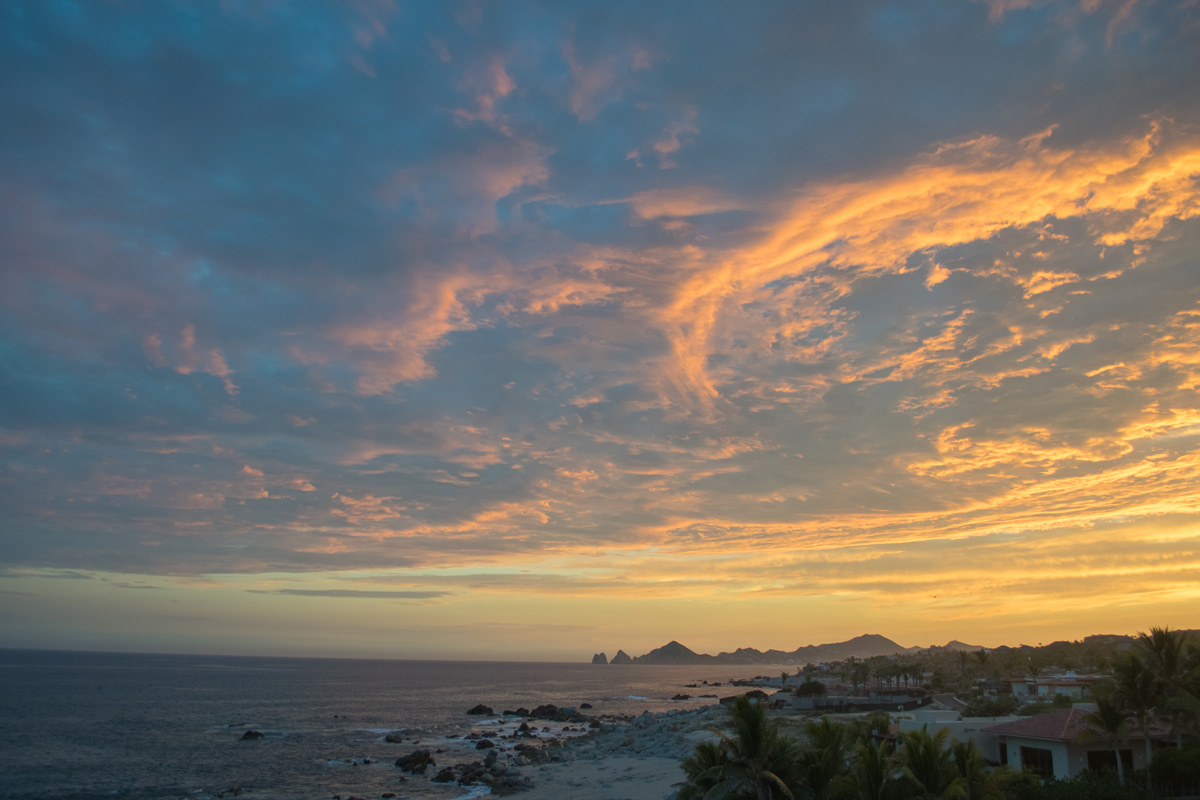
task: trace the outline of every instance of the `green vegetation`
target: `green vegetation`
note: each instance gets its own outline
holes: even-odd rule
[[[1004,694],[993,698],[981,695],[972,698],[961,712],[964,717],[991,717],[1006,716],[1014,713],[1018,705],[1017,699],[1010,694]]]
[[[763,707],[743,695],[731,707],[732,736],[721,734],[720,743],[697,746],[694,755],[682,763],[687,779],[678,795],[678,800],[715,800],[719,798],[745,798],[749,800],[772,800],[777,797],[791,798],[795,796],[791,787],[799,784],[800,752],[797,740],[779,734],[777,722],[767,721]]]
[[[805,681],[793,689],[793,695],[800,697],[824,696],[827,691],[825,684],[819,681],[810,679]]]
[[[1200,793],[1200,647],[1183,632],[1156,627],[1132,640],[1098,636],[1092,641],[1055,643],[1045,647],[980,652],[940,650],[893,658],[852,659],[820,668],[826,674],[840,677],[851,692],[898,690],[927,682],[958,687],[967,704],[965,716],[1005,716],[1017,710],[1018,699],[1004,692],[1000,681],[1015,675],[1037,675],[1049,665],[1081,672],[1108,671],[1112,677],[1094,687],[1096,710],[1088,716],[1091,729],[1081,740],[1098,742],[1115,755],[1116,772],[1084,773],[1070,780],[1042,780],[1032,774],[988,764],[974,742],[951,742],[945,729],[931,733],[925,729],[899,734],[894,746],[886,736],[891,717],[883,710],[843,724],[826,717],[804,721],[798,738],[781,734],[778,722],[768,719],[762,706],[742,697],[731,709],[732,734],[699,746],[682,764],[686,776],[678,800],[774,800],[778,798],[831,800],[1137,800]],[[1128,775],[1119,754],[1136,738],[1145,739],[1148,768]],[[798,696],[821,696],[827,689],[811,664],[796,672],[805,680],[791,690]],[[1071,707],[1072,699],[1061,693],[1020,707],[1019,714],[1046,712]],[[1173,748],[1153,750],[1147,732],[1162,738],[1163,728],[1170,730]]]
[[[1138,786],[1122,786],[1104,775],[1086,771],[1071,779],[1042,781],[1028,772],[1018,775],[1006,789],[1006,800],[1161,800],[1162,795]]]

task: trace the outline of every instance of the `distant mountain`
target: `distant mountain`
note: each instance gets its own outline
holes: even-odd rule
[[[751,648],[740,648],[733,652],[723,652],[715,656],[697,653],[676,641],[671,642],[634,659],[632,663],[662,665],[759,664],[767,665],[788,663],[801,664],[843,660],[853,656],[859,658],[906,653],[910,650],[877,633],[858,636],[846,642],[804,646],[790,652],[772,649],[764,652]]]
[[[917,646],[906,648],[880,634],[864,634],[844,642],[802,646],[790,652],[773,649],[762,651],[751,648],[739,648],[732,652],[722,652],[717,655],[697,653],[677,641],[673,641],[633,659],[622,650],[608,663],[615,664],[690,665],[799,665],[840,661],[850,658],[868,658],[926,651],[1033,650],[1029,645],[1007,646],[988,648],[952,640],[943,645]],[[1121,634],[1090,635],[1083,640],[1086,644],[1114,645],[1119,649],[1129,649],[1135,638]],[[603,654],[596,654],[592,663],[602,663]],[[1200,630],[1184,631],[1200,639]],[[1071,644],[1066,641],[1054,644]]]

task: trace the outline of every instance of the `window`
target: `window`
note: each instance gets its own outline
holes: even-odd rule
[[[1049,778],[1054,777],[1053,756],[1052,751],[1048,749],[1028,747],[1021,746],[1020,750],[1021,768],[1030,771],[1042,778]]]

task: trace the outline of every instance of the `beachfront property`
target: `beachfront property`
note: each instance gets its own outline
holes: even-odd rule
[[[997,761],[1017,769],[1031,771],[1044,778],[1071,779],[1085,770],[1098,771],[1116,768],[1116,754],[1102,737],[1090,731],[1086,720],[1091,709],[1077,707],[999,722],[983,728],[980,733],[997,746]],[[1124,768],[1128,770],[1145,768],[1145,738],[1135,729],[1128,736],[1119,749]],[[1168,739],[1169,730],[1153,725],[1147,733],[1154,747]]]

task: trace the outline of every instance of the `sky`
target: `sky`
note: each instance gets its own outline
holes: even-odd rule
[[[908,647],[959,640],[991,647],[1198,624],[1200,604],[1200,7],[1196,0],[896,0],[892,2],[224,2],[0,0],[0,647],[569,662],[622,648],[634,656],[675,638],[695,650],[786,649],[878,632]]]

